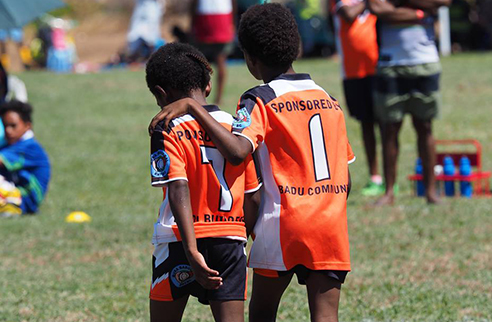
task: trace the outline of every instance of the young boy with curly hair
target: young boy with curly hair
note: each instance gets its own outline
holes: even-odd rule
[[[5,130],[5,138],[8,144],[0,149],[0,216],[7,217],[36,213],[46,193],[51,173],[50,163],[47,154],[39,143],[34,137],[32,129],[32,108],[29,104],[14,100],[6,103],[0,106],[0,112]]]
[[[210,304],[216,321],[243,321],[247,275],[245,245],[247,238],[245,223],[251,221],[243,211],[243,201],[252,197],[252,193],[260,188],[254,164],[250,159],[235,166],[226,162],[204,128],[189,114],[175,119],[167,126],[158,124],[151,138],[151,168],[152,186],[163,188],[164,199],[160,207],[158,219],[154,226],[153,243],[155,247],[153,259],[153,273],[150,300],[151,321],[180,321],[190,294],[197,297],[201,303]],[[179,99],[186,98],[195,100],[217,124],[230,132],[234,117],[215,106],[207,104],[206,99],[211,89],[210,76],[211,68],[203,55],[191,45],[172,43],[162,47],[151,56],[146,68],[146,81],[159,106],[163,107]],[[244,206],[254,207],[248,200]]]
[[[299,52],[299,36],[294,17],[286,8],[277,3],[252,6],[241,18],[238,35],[250,73],[264,84],[248,90],[241,96],[232,133],[221,126],[209,116],[199,103],[189,98],[178,101],[164,108],[154,119],[150,127],[163,118],[165,124],[182,113],[191,113],[204,128],[219,150],[231,163],[238,164],[252,153],[261,172],[263,182],[262,197],[258,220],[254,228],[254,239],[248,265],[254,268],[253,287],[250,305],[250,321],[274,321],[281,297],[295,273],[300,284],[306,284],[312,321],[337,321],[341,285],[350,269],[349,246],[346,212],[346,201],[350,188],[350,177],[347,165],[356,159],[347,138],[344,115],[338,102],[312,80],[308,74],[299,74],[294,71],[292,64]]]

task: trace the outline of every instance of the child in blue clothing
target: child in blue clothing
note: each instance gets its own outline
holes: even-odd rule
[[[34,137],[31,118],[32,108],[29,104],[16,101],[11,101],[0,106],[0,112],[5,130],[6,146],[0,148],[0,216],[6,217],[34,213],[38,210],[38,208],[46,193],[50,176],[50,163],[47,154]]]

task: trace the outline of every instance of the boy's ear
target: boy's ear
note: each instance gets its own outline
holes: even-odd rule
[[[208,97],[210,95],[212,88],[212,82],[211,79],[206,87],[205,92],[205,97]]]
[[[161,86],[157,85],[154,88],[153,93],[156,99],[157,105],[161,107],[167,105],[168,95],[168,94]]]

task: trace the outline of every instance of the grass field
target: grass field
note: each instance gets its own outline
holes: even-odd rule
[[[49,153],[54,170],[49,192],[38,216],[0,220],[0,321],[147,321],[152,248],[150,241],[153,225],[162,194],[150,186],[148,153],[149,141],[146,131],[149,120],[159,110],[145,85],[143,72],[116,71],[94,75],[55,75],[43,72],[30,72],[19,75],[27,84],[31,101],[35,107],[34,126],[37,136]],[[395,206],[375,209],[370,206],[374,199],[361,196],[360,191],[368,179],[358,124],[350,119],[347,124],[350,140],[359,160],[351,166],[354,190],[349,199],[348,216],[353,270],[342,289],[340,321],[492,321],[492,199],[446,199],[442,206],[428,206],[423,200],[412,196],[413,190],[405,178],[413,169],[416,156],[415,135],[408,119],[402,132],[399,171],[400,193]],[[435,137],[443,139],[477,138],[484,147],[484,168],[492,171],[492,54],[455,55],[443,60],[443,104],[441,118],[435,122]],[[295,70],[311,73],[313,78],[334,96],[342,98],[338,66],[335,61],[314,60],[296,62]],[[305,321],[309,320],[305,290],[293,281],[281,303],[278,321]],[[232,112],[240,93],[257,84],[243,65],[230,66],[224,108]],[[191,299],[185,315],[184,321],[212,321],[210,310]],[[84,210],[94,219],[89,224],[66,224],[63,218],[74,210]]]

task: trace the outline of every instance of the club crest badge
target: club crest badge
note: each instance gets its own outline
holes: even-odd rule
[[[237,111],[237,114],[233,123],[232,126],[235,129],[242,129],[246,128],[251,125],[251,117],[247,109],[244,107]]]
[[[151,176],[159,178],[166,177],[168,174],[170,166],[170,159],[168,154],[163,150],[159,150],[151,154]]]
[[[176,287],[182,287],[191,283],[196,280],[195,279],[192,269],[189,265],[179,265],[175,267],[174,267],[172,271],[171,272],[171,279],[173,283]]]

